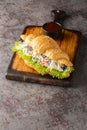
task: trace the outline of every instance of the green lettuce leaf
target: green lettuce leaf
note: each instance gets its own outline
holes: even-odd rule
[[[21,56],[23,60],[28,61],[26,62],[30,65],[29,66],[34,68],[39,74],[44,75],[48,73],[54,78],[63,79],[67,77],[67,75],[68,75],[74,71],[74,70],[73,66],[68,69],[66,69],[63,71],[59,71],[55,69],[51,69],[46,66],[41,66],[40,63],[32,60],[32,56],[29,56],[25,55],[21,49],[18,49],[18,45],[19,47],[21,43],[19,40],[18,42],[16,42],[12,49],[13,52],[15,52]]]
[[[21,42],[19,41],[17,41],[12,48],[12,51],[15,52],[18,50],[17,47],[20,46]]]

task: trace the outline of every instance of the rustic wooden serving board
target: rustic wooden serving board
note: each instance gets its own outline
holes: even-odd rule
[[[74,71],[69,78],[65,79],[59,80],[48,75],[44,76],[42,76],[39,74],[33,69],[26,65],[19,55],[18,55],[14,53],[14,54],[11,61],[7,71],[6,78],[12,80],[22,81],[35,83],[46,84],[52,85],[65,86],[69,85],[73,81]],[[81,35],[80,32],[72,30],[62,29],[62,35],[61,39],[56,39],[56,41],[59,45],[62,50],[66,52],[69,56],[71,61],[73,62],[75,68],[75,64],[76,58],[78,54],[77,49],[78,51],[78,45],[79,47]],[[24,34],[28,35],[32,33],[33,34],[37,35],[41,35],[44,34],[43,30],[41,26],[28,26],[24,28],[23,34]]]

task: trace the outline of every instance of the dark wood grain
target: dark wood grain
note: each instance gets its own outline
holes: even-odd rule
[[[21,57],[19,57],[15,52],[14,54],[11,61],[7,71],[6,78],[12,80],[27,82],[37,83],[42,84],[46,84],[60,86],[67,86],[71,84],[73,80],[74,72],[73,73],[69,78],[65,79],[59,80],[48,75],[42,76],[36,72],[36,71],[25,64]],[[76,58],[78,55],[78,47],[80,44],[80,39],[81,35],[80,32],[72,30],[68,30],[64,29],[62,31],[63,36],[62,39],[58,39],[56,40],[61,48],[63,50],[68,54],[70,58],[74,65],[75,67],[75,62],[77,58]],[[43,33],[43,31],[41,26],[28,26],[24,29],[23,34],[29,35],[31,33],[38,35],[44,34]]]

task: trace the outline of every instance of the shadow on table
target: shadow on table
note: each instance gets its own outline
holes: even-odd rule
[[[78,59],[76,61],[76,69],[75,67],[76,71],[73,73],[75,73],[74,76],[76,76],[72,78],[74,78],[72,85],[72,87],[84,87],[85,86],[86,88],[87,84],[87,37],[85,36],[82,37],[81,45],[79,46]]]

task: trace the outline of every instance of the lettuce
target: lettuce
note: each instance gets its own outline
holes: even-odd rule
[[[35,68],[35,69],[39,74],[44,75],[48,73],[54,78],[63,79],[67,77],[69,77],[67,76],[71,74],[69,73],[72,73],[74,70],[73,66],[68,69],[66,69],[63,71],[59,71],[55,69],[51,69],[46,66],[41,66],[40,63],[33,60],[32,61],[32,56],[29,56],[25,55],[21,49],[18,49],[18,45],[19,47],[21,43],[19,40],[18,42],[16,42],[12,49],[13,52],[15,52],[21,56],[23,60],[27,61],[27,62],[31,68],[32,67]]]
[[[18,50],[17,47],[20,46],[21,42],[19,41],[17,41],[12,48],[12,51],[15,52]]]

